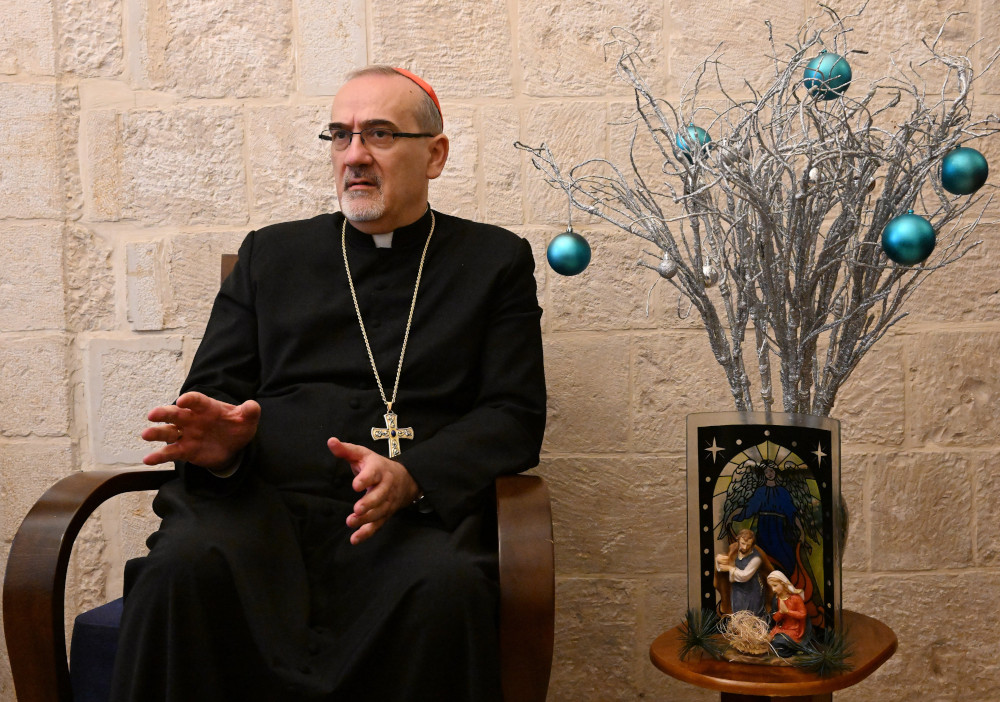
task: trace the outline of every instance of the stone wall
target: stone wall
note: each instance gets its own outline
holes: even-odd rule
[[[47,486],[70,472],[140,464],[145,410],[173,399],[201,335],[217,280],[218,257],[253,227],[336,207],[326,148],[315,138],[345,70],[370,61],[408,66],[427,78],[441,96],[453,150],[448,170],[432,187],[432,202],[438,209],[507,226],[529,238],[541,263],[546,242],[565,227],[565,200],[544,184],[512,142],[549,142],[565,162],[623,153],[623,135],[607,125],[628,109],[630,96],[603,58],[602,43],[613,25],[630,28],[645,42],[649,80],[666,97],[676,97],[689,69],[724,39],[728,61],[752,79],[762,74],[766,17],[786,37],[819,8],[801,0],[648,0],[562,3],[551,0],[420,0],[394,3],[359,0],[7,0],[0,5],[0,506],[0,567],[22,515]],[[696,321],[678,319],[675,299],[634,263],[642,248],[637,241],[577,214],[573,222],[594,244],[594,261],[585,275],[563,279],[538,265],[551,406],[542,467],[554,498],[558,613],[551,700],[710,700],[716,695],[673,683],[648,663],[647,645],[685,610],[684,416],[691,411],[731,408],[724,378]],[[1000,620],[995,603],[1000,572],[1000,472],[995,452],[1000,444],[1000,293],[996,271],[998,228],[986,222],[977,232],[984,244],[960,264],[929,279],[910,304],[911,316],[877,347],[846,387],[833,414],[843,421],[843,488],[854,518],[845,561],[844,605],[879,616],[898,632],[899,652],[881,671],[837,700],[906,700],[917,689],[929,699],[1000,700]],[[70,615],[120,592],[123,559],[141,552],[143,536],[155,527],[145,495],[109,503],[89,521],[74,556],[69,593]],[[984,0],[901,3],[872,0],[852,42],[871,53],[858,57],[855,70],[882,70],[888,50],[931,33],[948,12],[965,10],[944,41],[1000,37],[1000,9]],[[976,106],[1000,112],[1000,74],[981,84]],[[14,700],[5,654],[0,667],[0,702]],[[986,150],[998,164],[996,140]]]

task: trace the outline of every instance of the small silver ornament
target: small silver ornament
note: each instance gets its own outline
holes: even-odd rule
[[[706,288],[714,286],[719,281],[719,273],[717,269],[709,263],[703,266],[703,271],[705,286]]]
[[[749,142],[744,142],[738,151],[734,147],[734,143],[727,142],[723,142],[717,151],[719,159],[726,165],[732,165],[740,161],[748,161],[751,154],[751,150]]]
[[[675,276],[678,267],[676,262],[670,257],[669,253],[664,252],[663,257],[657,268],[657,270],[661,277],[668,280]]]

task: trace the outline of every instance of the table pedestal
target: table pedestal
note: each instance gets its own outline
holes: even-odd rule
[[[832,693],[855,684],[866,678],[892,656],[897,647],[897,640],[893,631],[878,620],[855,612],[843,611],[842,618],[851,652],[847,662],[852,666],[850,670],[827,677],[821,677],[794,667],[757,665],[714,660],[706,654],[699,658],[690,655],[687,661],[680,660],[681,636],[680,627],[675,627],[658,637],[650,647],[650,658],[654,665],[662,671],[681,681],[721,693],[720,702],[832,702]]]

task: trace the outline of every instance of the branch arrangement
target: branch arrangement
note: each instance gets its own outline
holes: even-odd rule
[[[933,42],[924,41],[927,59],[902,65],[887,57],[888,72],[862,93],[857,76],[842,97],[821,100],[803,85],[804,68],[824,48],[850,59],[848,20],[825,8],[831,23],[823,29],[808,21],[793,42],[780,46],[769,36],[774,78],[761,88],[744,81],[745,98],[732,96],[723,85],[723,63],[718,49],[693,71],[677,105],[656,97],[640,73],[639,40],[621,29],[613,30],[609,48],[616,50],[618,75],[634,89],[634,118],[617,126],[631,131],[630,164],[623,168],[606,159],[590,159],[564,170],[545,143],[535,148],[517,142],[550,184],[566,192],[571,204],[645,240],[655,247],[640,264],[655,271],[701,314],[713,354],[724,369],[738,410],[754,410],[755,397],[768,412],[775,403],[774,367],[776,359],[783,411],[829,415],[839,390],[863,357],[906,314],[903,306],[927,275],[960,259],[979,243],[970,238],[990,201],[988,195],[954,196],[943,189],[938,175],[942,158],[951,150],[1000,131],[998,116],[974,117],[970,92],[976,79],[991,68],[999,55],[993,52],[977,75],[968,56],[951,56],[940,46],[944,25]],[[919,265],[894,264],[882,250],[881,235],[888,222],[910,209],[931,221],[938,239],[932,256]],[[639,164],[649,161],[650,149],[661,167],[653,173]],[[713,137],[706,145],[699,144],[694,124]],[[756,360],[756,373],[747,370],[747,359]],[[927,88],[931,75],[937,88]]]

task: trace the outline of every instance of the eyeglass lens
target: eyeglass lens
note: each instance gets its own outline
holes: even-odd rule
[[[336,150],[344,150],[348,148],[355,134],[359,135],[363,143],[367,146],[378,148],[385,148],[391,146],[394,141],[394,135],[391,130],[381,127],[370,127],[357,132],[352,132],[345,129],[330,129],[329,133],[333,146]]]

